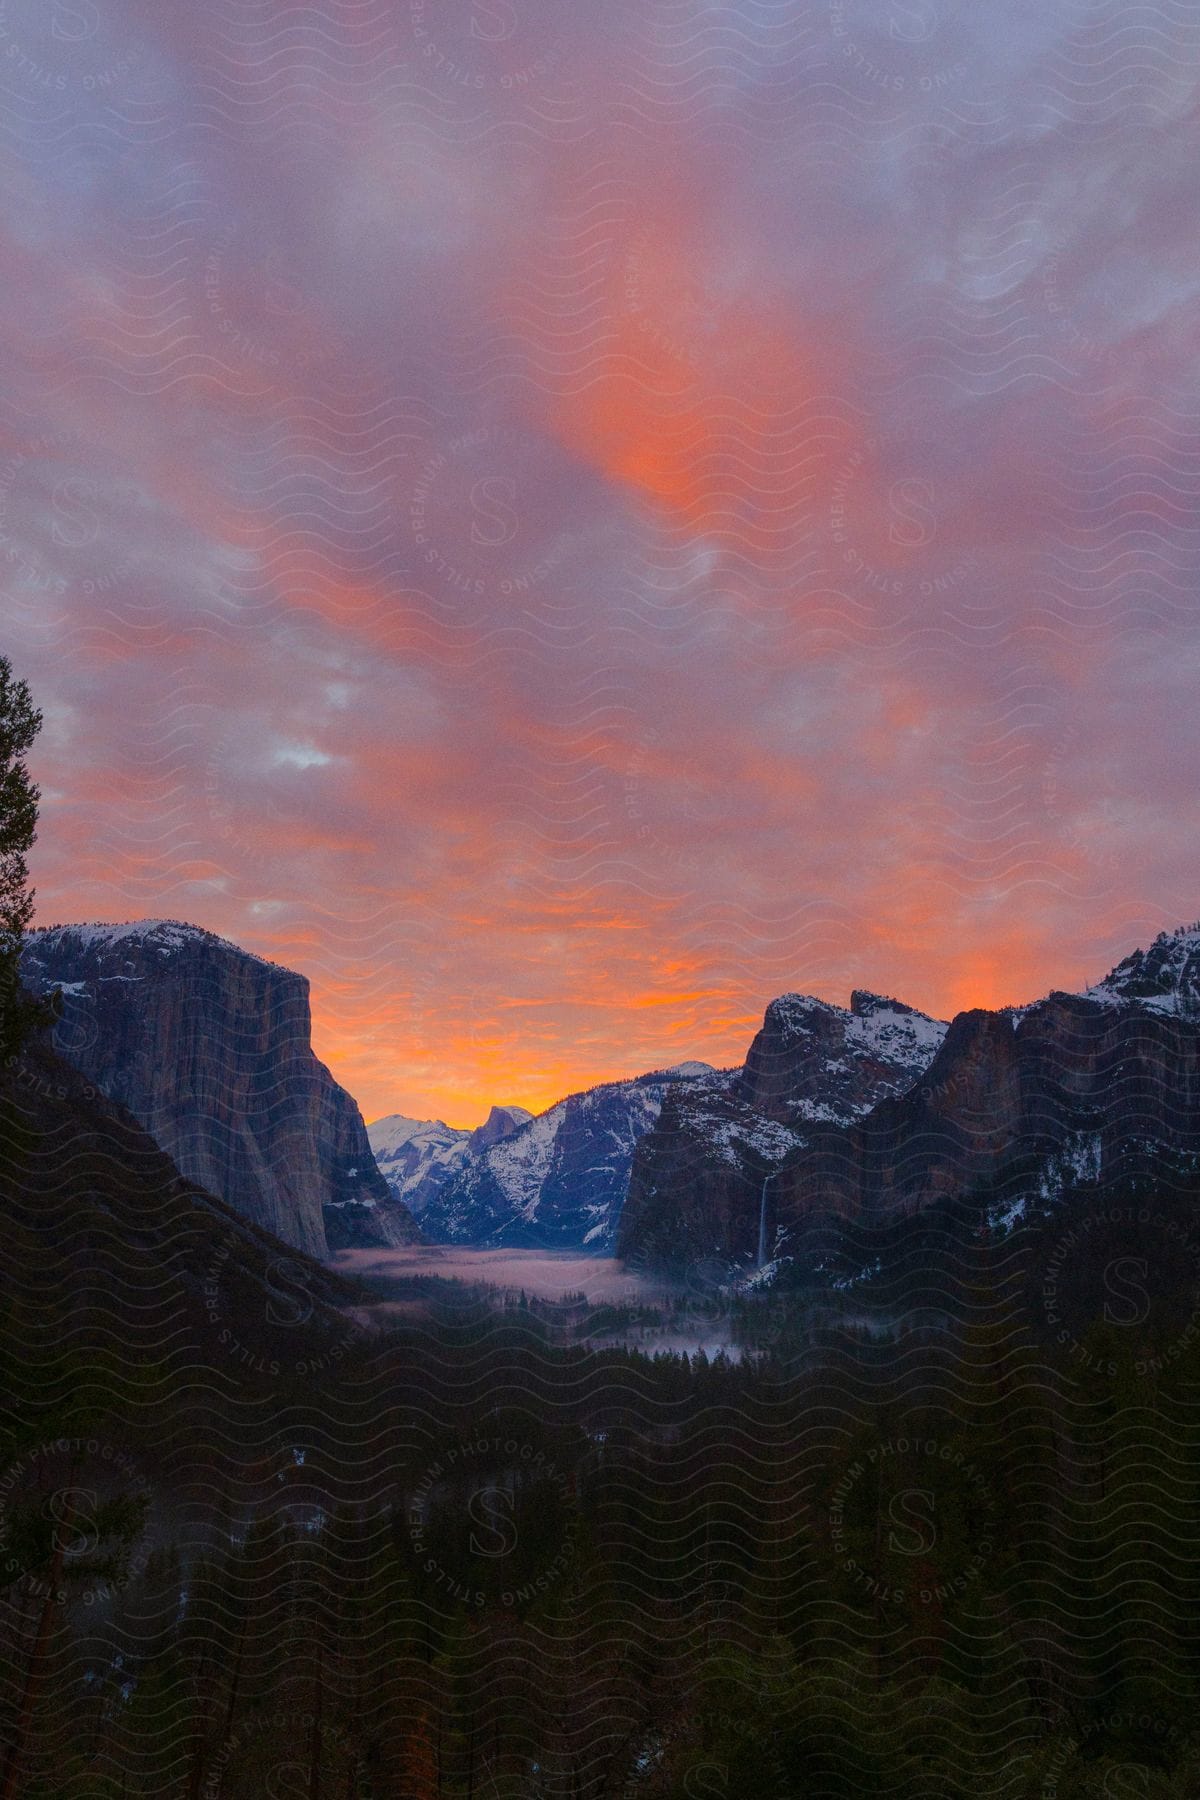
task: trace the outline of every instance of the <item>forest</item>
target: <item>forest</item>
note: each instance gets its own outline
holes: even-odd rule
[[[332,1340],[323,1313],[269,1304],[252,1348],[181,1318],[177,1343],[146,1354],[101,1292],[86,1293],[44,1250],[28,1297],[7,1289],[0,1339],[5,1406],[0,1505],[0,1620],[13,1656],[0,1722],[8,1759],[0,1794],[39,1800],[238,1800],[252,1796],[433,1800],[703,1796],[1180,1796],[1197,1793],[1198,1338],[1188,1232],[1200,1185],[1178,1180],[1117,1195],[1079,1188],[1059,1210],[1010,1231],[988,1230],[986,1195],[878,1239],[862,1311],[923,1313],[934,1291],[952,1326],[883,1333],[815,1325],[803,1294],[761,1298],[762,1347],[738,1360],[557,1347],[529,1308],[431,1304],[422,1315]],[[8,1107],[10,1159],[31,1153]],[[1074,1233],[1071,1278],[1048,1281]]]

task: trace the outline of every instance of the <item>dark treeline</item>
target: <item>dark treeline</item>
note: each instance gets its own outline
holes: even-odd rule
[[[297,1304],[300,1263],[263,1312],[192,1322],[182,1302],[150,1343],[139,1339],[129,1294],[87,1291],[43,1244],[0,1314],[4,1433],[0,1498],[2,1800],[190,1800],[666,1796],[1190,1796],[1199,1791],[1197,1618],[1200,1614],[1197,1281],[1190,1226],[1200,1194],[1181,1181],[1103,1194],[1080,1190],[1050,1217],[1011,1234],[988,1228],[986,1199],[945,1209],[865,1248],[854,1308],[821,1320],[803,1291],[746,1301],[740,1330],[760,1351],[743,1361],[555,1348],[529,1308],[451,1307],[363,1336]]]

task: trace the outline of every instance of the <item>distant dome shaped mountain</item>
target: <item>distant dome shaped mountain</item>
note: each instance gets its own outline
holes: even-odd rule
[[[530,1121],[534,1115],[525,1108],[511,1105],[493,1105],[486,1120],[469,1135],[468,1142],[471,1152],[483,1151],[502,1141],[523,1125]]]

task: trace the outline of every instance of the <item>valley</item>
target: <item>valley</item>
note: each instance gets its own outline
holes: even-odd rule
[[[1200,927],[1165,934],[1085,991],[942,1021],[860,990],[845,1009],[801,994],[775,998],[737,1069],[687,1063],[575,1093],[536,1116],[499,1101],[473,1132],[393,1113],[371,1125],[310,1048],[306,981],[190,924],[159,920],[31,933],[22,972],[53,1014],[0,1079],[0,1367],[7,1404],[0,1514],[0,1630],[19,1645],[36,1733],[0,1683],[0,1713],[47,1794],[56,1759],[92,1776],[136,1768],[135,1793],[171,1792],[164,1770],[188,1771],[181,1794],[259,1800],[265,1771],[302,1770],[307,1793],[472,1799],[484,1748],[503,1796],[687,1796],[715,1765],[748,1800],[854,1795],[868,1763],[876,1792],[1022,1800],[1059,1767],[1088,1793],[1081,1730],[1183,1796],[1198,1767],[1160,1666],[1187,1667],[1195,1603],[1190,1403],[1200,1365]],[[97,1497],[97,1553],[57,1558],[39,1480]],[[1097,1689],[1142,1698],[1147,1731],[1114,1732]],[[927,1725],[950,1694],[956,1711],[938,1727],[959,1776],[937,1787]]]

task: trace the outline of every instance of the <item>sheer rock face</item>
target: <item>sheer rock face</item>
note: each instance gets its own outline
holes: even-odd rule
[[[656,1124],[637,1144],[617,1240],[617,1254],[634,1265],[652,1268],[709,1260],[728,1261],[757,1249],[763,1184],[802,1140],[800,1133],[756,1111],[742,1096],[740,1072],[736,1072],[722,1089],[705,1093],[675,1091],[666,1098]]]
[[[157,1393],[166,1370],[182,1370],[187,1390],[202,1394],[197,1368],[219,1365],[244,1379],[308,1362],[315,1369],[359,1337],[369,1298],[336,1272],[302,1255],[189,1181],[129,1112],[106,1098],[44,1042],[28,1047],[15,1066],[0,1070],[0,1287],[7,1295],[26,1296],[41,1322],[54,1321],[60,1344],[85,1362],[95,1350],[155,1369]]]
[[[850,1124],[885,1098],[907,1091],[936,1055],[947,1027],[899,1002],[856,990],[848,1010],[808,996],[787,994],[770,1003],[743,1067],[716,1087],[677,1091],[669,1097],[655,1126],[637,1145],[617,1243],[619,1255],[651,1264],[769,1255],[778,1226],[777,1179],[785,1162],[821,1133]]]
[[[471,1132],[468,1139],[468,1148],[473,1153],[480,1153],[509,1137],[519,1128],[530,1121],[534,1115],[527,1110],[518,1106],[503,1106],[493,1105],[486,1120]]]
[[[195,927],[163,920],[125,925],[59,926],[29,934],[22,961],[23,981],[36,993],[62,988],[62,1015],[54,1032],[54,1048],[107,1097],[126,1108],[187,1177],[290,1245],[319,1258],[348,1245],[394,1245],[414,1241],[418,1229],[378,1172],[358,1106],[311,1051],[308,980]]]
[[[780,1180],[780,1211],[793,1216],[818,1208],[864,1219],[914,1211],[985,1184],[1013,1202],[1052,1199],[1065,1170],[1074,1167],[1102,1180],[1151,1171],[1166,1158],[1191,1158],[1200,1153],[1200,1022],[1131,1002],[1118,1007],[1086,996],[1056,993],[1021,1012],[970,1011],[957,1017],[925,1079],[901,1100],[882,1105],[849,1132],[828,1135],[799,1155]]]
[[[914,1214],[937,1202],[985,1188],[1009,1219],[1029,1205],[1053,1204],[1073,1177],[1106,1184],[1141,1175],[1161,1180],[1200,1159],[1200,930],[1188,927],[1125,959],[1106,980],[1080,994],[1056,992],[1024,1009],[971,1010],[956,1017],[923,1072],[896,1065],[893,1091],[869,1098],[888,1073],[865,1059],[861,1092],[848,1085],[838,1023],[802,1015],[792,1000],[772,1006],[739,1081],[722,1098],[678,1096],[638,1147],[618,1250],[635,1259],[677,1262],[710,1256],[751,1264],[826,1214],[866,1223]]]

